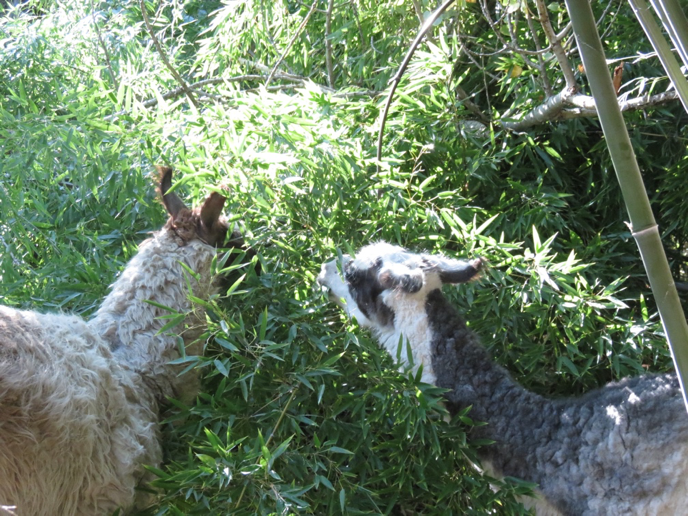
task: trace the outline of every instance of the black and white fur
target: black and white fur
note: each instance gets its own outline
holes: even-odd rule
[[[449,411],[455,413],[471,405],[471,418],[489,423],[472,429],[473,437],[490,439],[496,442],[480,449],[482,462],[499,475],[516,477],[538,484],[541,498],[533,503],[537,514],[590,515],[669,515],[686,514],[688,510],[688,419],[677,380],[674,374],[647,375],[612,383],[578,398],[548,399],[526,390],[515,382],[505,370],[491,360],[477,338],[442,294],[442,283],[463,283],[477,276],[484,263],[479,259],[467,262],[431,255],[409,253],[402,248],[381,242],[362,248],[355,260],[345,256],[343,265],[344,281],[339,275],[336,261],[324,264],[317,281],[330,289],[331,295],[360,325],[371,328],[381,345],[408,366],[406,343],[410,345],[414,367],[423,366],[422,380],[447,389],[446,398]]]

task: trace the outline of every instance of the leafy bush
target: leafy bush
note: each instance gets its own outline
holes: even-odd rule
[[[258,253],[262,274],[249,267],[240,282],[208,305],[210,322],[205,356],[185,359],[206,374],[203,392],[193,407],[174,403],[165,432],[166,460],[155,484],[164,494],[149,514],[364,513],[409,514],[523,514],[514,497],[532,488],[512,478],[499,481],[482,476],[473,464],[478,443],[470,439],[470,411],[445,422],[440,390],[419,382],[419,375],[397,371],[393,361],[313,286],[321,263],[380,238],[415,249],[486,258],[491,267],[480,282],[447,291],[489,349],[526,386],[547,395],[574,395],[625,375],[670,368],[671,363],[635,246],[623,221],[625,214],[596,121],[575,119],[512,135],[495,123],[476,128],[459,90],[475,88],[485,79],[458,57],[462,47],[454,29],[475,19],[475,41],[491,42],[494,36],[470,1],[447,15],[430,42],[419,50],[392,106],[380,171],[375,167],[376,122],[384,100],[381,94],[419,26],[413,6],[395,0],[336,4],[326,35],[327,1],[318,4],[303,33],[296,32],[311,8],[295,2],[147,3],[148,14],[171,62],[190,82],[209,81],[193,90],[201,105],[197,110],[182,94],[163,96],[179,86],[152,46],[137,3],[124,0],[91,4],[66,0],[6,10],[0,20],[0,176],[0,301],[20,307],[92,313],[112,280],[148,232],[164,223],[147,173],[156,162],[175,165],[180,190],[190,201],[202,198],[210,185],[230,186],[229,211],[245,222],[247,239]],[[649,119],[630,115],[636,146],[679,277],[685,278],[686,237],[683,116],[670,106]],[[537,86],[510,72],[519,62],[517,56],[479,71],[499,75],[499,81],[472,96],[478,105],[502,111],[536,99]],[[324,61],[328,40],[335,60],[334,91],[325,87],[330,75]],[[267,75],[293,39],[294,43],[269,88],[263,87]],[[628,35],[611,50],[627,52]],[[622,11],[617,22],[627,28],[629,13]]]

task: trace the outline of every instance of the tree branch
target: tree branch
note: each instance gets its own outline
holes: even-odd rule
[[[575,93],[571,88],[566,88],[556,95],[549,97],[546,101],[529,112],[520,120],[515,122],[505,121],[501,122],[502,127],[514,131],[519,131],[556,119],[565,107],[570,97]]]
[[[483,123],[488,124],[490,121],[489,117],[484,113],[479,108],[475,103],[470,100],[470,97],[467,93],[462,87],[457,85],[455,89],[457,96],[461,101],[466,109],[478,117]]]
[[[544,60],[541,54],[537,54],[537,60],[538,66],[543,83],[543,88],[547,97],[552,96],[552,88],[548,76]],[[525,9],[526,20],[537,51],[539,52],[542,50],[539,38],[534,26],[530,9],[526,4]]]
[[[670,91],[650,96],[643,96],[619,102],[619,107],[622,112],[632,111],[653,108],[678,100],[679,96],[675,90]],[[592,97],[581,95],[574,95],[568,102],[575,107],[563,110],[560,114],[560,119],[570,119],[586,117],[597,117],[597,112]]]
[[[183,91],[187,96],[191,102],[196,108],[200,107],[193,95],[190,89],[184,80],[172,65],[168,59],[159,42],[150,23],[145,4],[145,0],[140,0],[140,6],[145,25],[150,36],[162,60],[175,79],[180,85]]]
[[[556,95],[548,98],[545,102],[529,112],[517,121],[502,121],[501,126],[512,131],[521,131],[542,123],[579,118],[598,117],[593,97],[577,94],[567,88]],[[627,100],[619,101],[619,107],[622,112],[653,108],[674,101],[679,98],[675,90],[670,91],[650,96],[644,96]]]
[[[575,90],[577,87],[573,70],[558,37],[553,30],[544,0],[535,0],[538,11],[540,23],[550,44],[550,47],[558,62],[564,76],[567,88]]]
[[[273,67],[271,72],[266,82],[265,86],[268,87],[273,78],[275,74],[277,69],[280,65],[294,44],[296,40],[300,35],[304,29],[308,21],[316,9],[317,4],[319,0],[314,0],[307,14],[298,28],[291,40],[282,54]]]
[[[379,173],[382,151],[382,144],[385,124],[394,95],[396,89],[412,57],[423,38],[432,28],[434,23],[454,2],[454,0],[447,0],[439,7],[425,20],[405,57],[395,75],[392,79],[392,84],[381,116],[380,123],[377,146],[377,169]]]
[[[93,22],[94,27],[100,44],[103,49],[105,55],[106,63],[113,84],[116,91],[119,90],[119,84],[113,70],[110,57],[109,52],[105,43],[103,39],[96,20],[95,13],[95,8],[92,0],[90,0],[91,11]]]
[[[334,78],[332,58],[332,46],[330,38],[331,32],[331,24],[332,12],[334,5],[334,0],[329,0],[326,16],[325,38],[326,52],[326,62],[328,86],[333,89],[334,83]]]

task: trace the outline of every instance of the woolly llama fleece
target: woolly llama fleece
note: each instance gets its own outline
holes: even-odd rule
[[[179,377],[180,367],[167,364],[178,356],[182,343],[189,354],[199,354],[203,348],[198,339],[205,329],[205,313],[189,302],[189,284],[195,297],[207,300],[214,290],[211,265],[217,246],[242,246],[239,232],[230,232],[226,220],[220,215],[226,198],[213,192],[198,209],[189,210],[175,194],[170,192],[172,169],[160,167],[160,194],[170,218],[164,227],[143,243],[114,284],[94,317],[88,322],[74,315],[46,314],[0,307],[0,514],[32,515],[108,515],[119,508],[125,512],[147,505],[149,494],[134,489],[147,478],[144,465],[158,466],[163,458],[158,433],[160,407],[168,396],[189,401],[197,393],[198,379],[192,372]],[[168,320],[159,317],[170,313],[146,301],[150,300],[187,315],[185,323],[173,329],[178,334],[158,333]],[[182,264],[197,275],[190,276]]]
[[[478,340],[443,295],[441,288],[444,283],[463,283],[477,276],[484,263],[479,259],[465,262],[432,255],[410,253],[402,248],[384,243],[377,243],[361,249],[355,260],[345,256],[342,266],[344,281],[339,275],[335,261],[324,264],[317,282],[329,288],[331,297],[364,327],[369,327],[381,345],[395,358],[401,338],[410,345],[414,365],[423,364],[422,381],[450,390],[445,395],[450,414],[472,405],[470,417],[488,424],[472,428],[472,437],[496,441],[480,449],[482,464],[496,474],[519,478],[539,484],[538,499],[529,500],[538,514],[587,515],[675,515],[688,513],[688,419],[675,374],[647,375],[612,383],[579,398],[548,399],[528,391],[517,384],[503,368],[492,362]]]

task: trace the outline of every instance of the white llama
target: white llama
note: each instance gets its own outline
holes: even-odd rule
[[[161,405],[167,397],[189,400],[197,393],[198,379],[193,372],[179,377],[180,367],[167,364],[179,356],[183,346],[188,354],[200,354],[203,345],[197,339],[205,329],[205,313],[189,301],[189,284],[194,296],[207,300],[215,288],[210,267],[218,246],[242,246],[239,232],[231,232],[221,212],[226,198],[217,193],[210,194],[201,206],[190,211],[174,193],[169,193],[172,169],[159,166],[161,198],[170,217],[165,226],[141,245],[90,322],[73,315],[39,313],[0,307],[0,509],[22,516],[108,515],[119,508],[126,512],[145,505],[150,495],[134,489],[147,477],[144,465],[159,466],[162,457],[158,426]],[[149,301],[189,315],[172,333],[158,333],[168,320],[159,317],[169,313]]]

